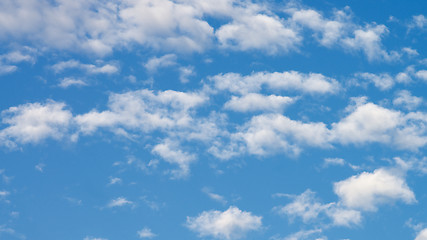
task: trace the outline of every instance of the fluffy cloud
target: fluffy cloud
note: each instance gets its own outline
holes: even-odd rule
[[[265,111],[277,112],[281,112],[288,105],[294,102],[296,100],[290,97],[273,95],[266,96],[259,94],[255,93],[251,93],[240,97],[233,96],[229,101],[225,103],[224,108],[239,112]]]
[[[380,204],[388,203],[400,200],[408,204],[416,202],[415,196],[411,189],[407,185],[404,178],[397,173],[395,173],[391,170],[380,168],[371,173],[369,172],[365,172],[334,184],[334,191],[339,197],[341,202],[347,207],[359,209],[367,211],[376,211]]]
[[[359,104],[349,115],[338,122],[332,124],[332,129],[335,141],[345,144],[351,143],[356,144],[361,144],[375,142],[389,144],[393,145],[401,149],[415,150],[427,143],[427,139],[425,135],[427,118],[424,114],[418,113],[414,113],[404,114],[398,111],[387,109],[372,103],[366,103],[364,104]]]
[[[331,133],[324,123],[304,123],[300,121],[292,120],[282,115],[276,114],[263,114],[252,118],[248,123],[246,123],[240,131],[233,136],[237,139],[241,139],[246,144],[248,152],[252,154],[261,155],[267,154],[273,152],[284,152],[293,155],[298,155],[301,150],[301,146],[307,145],[321,147],[325,148],[330,146],[329,142],[331,137]]]
[[[418,233],[418,234],[415,239],[416,240],[427,240],[427,228],[424,229]]]
[[[334,79],[325,76],[321,74],[312,73],[308,74],[301,73],[294,71],[290,71],[288,72],[275,72],[271,73],[267,72],[258,72],[245,76],[235,73],[220,74],[209,78],[210,81],[213,82],[215,88],[219,90],[226,90],[235,93],[243,94],[259,92],[264,86],[271,90],[285,90],[290,91],[294,90],[306,93],[319,94],[335,93],[339,88],[338,82]]]
[[[361,212],[343,207],[336,203],[332,203],[324,204],[320,203],[315,197],[315,193],[308,189],[300,195],[293,197],[294,199],[292,202],[282,207],[275,207],[274,209],[277,213],[282,215],[286,215],[292,219],[296,217],[300,217],[304,223],[306,223],[324,218],[325,216],[329,218],[331,223],[336,226],[352,226],[360,224],[362,218],[361,216]]]
[[[256,216],[249,212],[242,211],[236,207],[231,206],[224,212],[215,210],[207,211],[202,212],[198,217],[187,217],[187,227],[191,230],[196,232],[202,237],[208,236],[219,239],[238,239],[244,237],[247,233],[251,231],[258,230],[263,226],[261,221],[262,217]]]
[[[109,64],[98,66],[91,64],[85,64],[78,62],[80,61],[72,60],[68,60],[70,61],[66,61],[60,62],[52,66],[52,69],[57,73],[59,73],[64,71],[68,69],[80,69],[85,71],[90,74],[110,74],[117,73],[119,70],[117,66]]]
[[[376,87],[383,91],[386,90],[387,90],[393,87],[395,83],[393,77],[386,73],[381,74],[365,73],[357,73],[356,76],[369,81],[373,82]]]
[[[156,93],[145,89],[143,90],[133,91],[120,94],[111,94],[109,100],[109,110],[99,112],[95,110],[85,114],[76,116],[75,118],[77,123],[80,127],[81,132],[88,134],[93,132],[100,127],[105,127],[126,128],[145,132],[160,129],[169,129],[175,127],[180,127],[187,126],[191,123],[192,119],[190,115],[190,110],[204,103],[207,99],[202,95],[195,93],[188,93],[169,90]]]
[[[15,146],[18,143],[37,143],[47,138],[61,139],[67,131],[72,121],[72,115],[70,111],[65,109],[66,105],[63,103],[53,101],[49,101],[43,104],[41,103],[32,103],[16,106],[18,107],[10,107],[9,109],[2,112],[2,124],[6,124],[10,125],[0,131],[0,138],[5,145],[11,147]]]
[[[139,237],[140,238],[153,238],[157,236],[158,235],[154,234],[150,228],[144,227],[146,228],[144,228],[137,232],[137,233]]]
[[[168,139],[162,143],[157,145],[153,148],[152,152],[160,156],[166,161],[170,163],[177,164],[179,167],[179,169],[171,171],[172,177],[175,178],[180,178],[188,176],[190,169],[190,163],[196,161],[196,155],[185,152],[180,149],[179,148],[178,144]]]
[[[174,54],[166,54],[166,55],[159,57],[154,57],[149,59],[144,65],[144,66],[148,71],[153,72],[157,70],[159,68],[165,67],[172,66],[177,64],[177,56]]]
[[[415,109],[423,102],[423,98],[414,96],[408,91],[406,90],[402,90],[398,92],[397,93],[395,98],[393,101],[393,105],[398,106],[400,106],[407,109],[407,110],[411,110]]]
[[[295,31],[291,27],[286,27],[278,17],[265,15],[266,14],[255,14],[251,15],[244,15],[237,18],[232,22],[222,26],[214,33],[222,47],[244,51],[254,49],[259,49],[271,54],[278,53],[285,53],[296,48],[301,39]]]
[[[347,16],[345,12],[341,11],[335,11],[335,15],[333,20],[329,20],[324,18],[320,13],[312,9],[292,9],[292,8],[287,11],[291,14],[292,21],[301,25],[309,28],[316,32],[315,36],[322,45],[329,47],[338,42],[343,36],[346,32],[347,25],[350,25],[346,21]]]
[[[343,45],[350,50],[363,51],[367,57],[369,61],[380,60],[389,61],[393,61],[399,59],[400,55],[396,52],[388,52],[384,50],[381,41],[381,37],[387,33],[388,33],[387,27],[383,25],[368,25],[363,28],[358,29],[353,31],[354,37],[350,37],[343,39]]]
[[[4,39],[28,39],[52,48],[74,50],[77,45],[79,49],[100,55],[109,54],[113,49],[135,43],[155,48],[163,47],[170,50],[187,51],[202,51],[209,43],[213,35],[213,30],[208,23],[200,19],[203,13],[191,5],[167,0],[145,1],[128,0],[124,1],[110,1],[107,5],[102,1],[91,0],[87,1],[79,0],[71,2],[58,0],[53,2],[45,0],[40,1],[32,0],[27,1],[21,0],[17,1],[8,0],[0,2],[0,32]]]
[[[427,70],[421,70],[417,71],[415,75],[416,75],[416,77],[422,80],[427,81]]]

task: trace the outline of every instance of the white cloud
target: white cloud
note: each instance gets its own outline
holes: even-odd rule
[[[207,211],[202,212],[198,217],[187,217],[187,227],[191,230],[196,232],[202,237],[206,237],[208,236],[219,239],[236,239],[243,238],[248,232],[258,230],[263,226],[261,221],[262,217],[256,216],[249,212],[242,211],[236,207],[231,206],[227,210],[223,212],[215,210]]]
[[[244,125],[241,130],[233,135],[233,137],[242,141],[246,144],[247,150],[249,153],[257,155],[263,155],[274,152],[284,152],[293,155],[298,155],[301,150],[301,146],[313,146],[325,148],[330,147],[331,133],[324,123],[305,123],[293,120],[279,114],[263,114],[252,118],[249,122]]]
[[[406,183],[405,179],[398,173],[382,168],[380,168],[371,173],[369,172],[365,172],[347,179],[334,184],[334,191],[339,197],[342,204],[348,207],[368,211],[376,211],[379,204],[390,203],[400,200],[408,204],[416,202],[415,195]]]
[[[85,64],[79,62],[79,61],[74,60],[70,60],[68,61],[64,61],[57,63],[52,66],[52,69],[57,73],[63,72],[64,71],[68,69],[80,69],[85,71],[90,74],[112,74],[118,72],[119,70],[117,66],[110,64],[101,65]]]
[[[278,214],[287,215],[292,219],[296,217],[300,217],[305,223],[316,221],[317,222],[325,216],[327,216],[330,220],[332,225],[337,226],[344,226],[348,227],[360,224],[362,218],[360,212],[356,210],[345,208],[334,202],[333,203],[323,204],[318,201],[315,197],[315,193],[308,189],[300,195],[296,196],[290,196],[294,198],[293,202],[290,203],[282,207],[275,207],[274,209]]]
[[[363,51],[367,57],[369,61],[379,60],[390,61],[394,61],[400,59],[400,54],[394,51],[390,52],[384,51],[381,41],[382,36],[388,33],[388,28],[384,25],[377,25],[368,25],[363,28],[358,29],[353,32],[354,37],[350,38],[350,37],[343,39],[343,45],[350,50]]]
[[[83,240],[109,240],[105,238],[99,238],[90,236],[86,236]]]
[[[31,0],[21,1],[5,0],[0,3],[0,16],[3,20],[0,24],[0,35],[5,39],[29,40],[54,49],[65,49],[73,51],[87,51],[101,56],[111,53],[113,49],[137,44],[154,48],[179,51],[201,51],[210,44],[213,33],[212,27],[202,19],[203,12],[184,2],[178,2],[166,0],[157,0],[139,1],[135,0],[121,1],[111,1],[106,4],[101,1],[88,1],[78,0],[71,2],[64,1],[54,2],[43,0]]]
[[[293,71],[287,72],[275,72],[271,73],[267,72],[258,72],[245,76],[235,73],[220,74],[209,78],[210,81],[214,83],[214,87],[219,90],[227,90],[233,93],[237,93],[242,94],[259,92],[264,86],[271,90],[287,90],[289,91],[294,90],[306,93],[319,94],[334,93],[339,90],[339,85],[336,80],[325,76],[321,74],[313,73],[306,74]]]
[[[87,86],[88,84],[84,81],[79,79],[69,78],[65,78],[61,79],[59,84],[57,85],[62,88],[67,88],[71,86]]]
[[[427,19],[424,15],[420,14],[421,15],[416,15],[412,17],[412,20],[410,24],[409,22],[408,28],[409,26],[409,30],[415,28],[423,29],[423,28],[427,26]]]
[[[326,167],[332,165],[337,165],[342,166],[347,162],[344,159],[340,158],[325,158],[324,160],[324,164],[322,164]]]
[[[114,178],[110,177],[110,180],[109,185],[120,184],[122,183],[122,179],[115,177]]]
[[[137,233],[139,238],[153,238],[157,236],[158,235],[154,234],[150,228],[144,227],[144,228],[138,231]]]
[[[348,143],[359,144],[370,143],[375,142],[387,144],[398,147],[400,149],[415,150],[427,144],[427,139],[425,135],[426,130],[425,125],[427,118],[423,113],[410,113],[405,115],[401,112],[384,108],[372,103],[358,104],[353,111],[347,116],[336,123],[332,123],[332,130],[334,141],[344,144],[350,144]]]
[[[157,57],[150,58],[144,65],[144,66],[148,71],[153,72],[157,71],[157,69],[166,67],[173,66],[177,64],[177,56],[174,54],[167,54],[163,56],[157,58]]]
[[[125,128],[133,130],[139,130],[145,132],[160,129],[172,129],[172,128],[189,126],[193,120],[190,115],[191,109],[195,108],[203,103],[207,100],[204,96],[197,93],[192,93],[180,92],[169,90],[155,93],[149,90],[143,89],[144,90],[132,91],[121,94],[111,94],[109,98],[109,110],[100,112],[93,110],[88,113],[76,116],[75,119],[82,133],[89,134],[93,132],[99,127],[120,128]]]
[[[326,240],[326,238],[322,236],[320,236],[322,232],[322,229],[314,229],[310,230],[302,230],[292,234],[284,238],[283,240],[302,240],[309,239],[322,240]],[[313,238],[313,235],[318,236],[315,238]]]
[[[42,163],[40,163],[36,165],[35,168],[36,170],[42,173],[44,172],[44,169],[46,165]]]
[[[190,81],[189,78],[190,77],[195,75],[194,68],[193,66],[189,66],[185,67],[180,67],[179,70],[180,75],[179,78],[182,84],[183,83],[188,83]]]
[[[427,81],[427,70],[421,70],[417,71],[415,75],[416,75],[416,77],[422,80]]]
[[[224,108],[239,112],[267,111],[276,112],[282,112],[284,108],[288,105],[292,104],[296,100],[294,98],[283,96],[272,95],[266,96],[260,94],[254,93],[250,93],[241,97],[233,96],[229,101],[225,103]]]
[[[222,196],[211,191],[212,190],[206,187],[204,187],[203,189],[202,187],[202,192],[204,192],[207,196],[213,200],[225,205],[226,203],[227,205],[227,200]]]
[[[107,207],[111,208],[116,207],[120,207],[128,205],[133,205],[133,202],[126,199],[127,198],[122,197],[118,197],[118,198],[112,200],[108,203]]]
[[[314,35],[322,45],[329,47],[338,42],[343,36],[346,32],[346,28],[349,24],[345,21],[347,17],[345,12],[341,11],[335,11],[335,15],[333,20],[328,20],[323,17],[320,13],[312,9],[288,9],[292,16],[291,20],[295,22],[311,29],[317,33],[321,33],[321,37]]]
[[[286,214],[292,218],[297,217],[301,217],[304,222],[308,222],[309,221],[317,218],[320,213],[326,210],[330,206],[324,205],[318,202],[315,198],[315,193],[310,190],[306,190],[305,192],[298,196],[296,196],[293,202],[285,206],[280,208],[276,208],[276,211],[280,214]]]
[[[38,103],[32,103],[16,106],[18,107],[10,107],[9,109],[2,112],[2,123],[10,125],[0,131],[0,138],[5,146],[14,147],[18,143],[37,143],[47,138],[61,139],[67,132],[72,119],[71,111],[64,109],[67,106],[63,103],[52,101],[48,101],[44,104]]]
[[[190,169],[190,164],[196,160],[196,155],[192,154],[182,151],[177,143],[170,140],[166,139],[163,143],[155,145],[152,151],[152,153],[156,154],[163,158],[166,161],[173,164],[177,164],[179,168],[171,171],[172,177],[175,178],[182,178],[188,176]]]
[[[418,56],[419,54],[417,50],[415,49],[413,49],[409,47],[404,47],[403,49],[402,47],[402,51],[408,55],[409,56]]]
[[[383,91],[386,90],[387,90],[393,87],[395,83],[393,77],[386,73],[379,74],[367,73],[357,73],[356,76],[367,80],[373,82],[376,87]]]
[[[244,51],[253,49],[262,50],[270,54],[281,53],[285,53],[295,49],[301,40],[297,33],[292,28],[285,26],[282,20],[275,16],[270,16],[258,13],[252,14],[245,14],[237,17],[230,23],[221,26],[215,33],[216,36],[220,44],[223,48],[229,48],[237,50]]]
[[[406,90],[402,90],[398,92],[397,91],[395,99],[393,101],[393,105],[398,106],[400,106],[407,109],[407,110],[411,110],[415,109],[423,102],[423,98],[422,97],[418,97],[411,95],[412,94],[408,91]]]
[[[416,237],[415,240],[427,240],[427,228],[426,228],[422,230],[421,230]]]
[[[13,65],[4,65],[4,64],[0,62],[0,75],[7,74],[15,72],[15,71],[19,68]]]

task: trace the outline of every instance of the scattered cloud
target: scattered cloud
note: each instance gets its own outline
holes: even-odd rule
[[[236,207],[231,206],[227,210],[223,212],[215,210],[205,211],[196,217],[187,217],[187,227],[191,230],[198,233],[200,237],[212,237],[218,239],[239,239],[244,237],[249,232],[259,230],[262,226],[261,217],[253,215],[251,212],[246,212],[241,210]]]
[[[153,57],[148,60],[144,65],[144,67],[150,72],[154,72],[158,70],[156,69],[172,66],[177,65],[177,56],[174,54],[166,54],[166,55],[159,57]]]
[[[139,238],[153,238],[157,236],[158,235],[154,234],[150,228],[144,227],[144,228],[138,231],[137,233]]]
[[[415,203],[416,201],[414,193],[408,186],[403,176],[388,169],[381,168],[371,172],[365,172],[347,179],[334,184],[334,191],[339,197],[343,205],[351,208],[360,209],[366,211],[376,211],[379,205],[386,203],[389,203],[400,200],[408,204]]]
[[[127,198],[122,197],[118,197],[118,198],[111,200],[107,205],[108,208],[120,207],[128,205],[133,205],[133,202],[126,199]]]

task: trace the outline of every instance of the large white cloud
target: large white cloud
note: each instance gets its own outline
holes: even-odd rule
[[[215,210],[207,211],[202,212],[199,216],[195,217],[187,217],[187,227],[191,230],[196,232],[202,237],[207,237],[207,236],[219,239],[238,239],[244,237],[248,232],[258,230],[262,227],[262,217],[254,215],[250,212],[246,212],[241,210],[236,207],[231,206],[223,212]]]
[[[109,109],[101,112],[94,110],[88,113],[76,116],[75,119],[82,132],[88,134],[93,132],[100,127],[108,127],[113,129],[122,128],[144,131],[151,131],[157,129],[169,129],[173,127],[188,126],[193,120],[190,114],[190,110],[195,107],[199,106],[208,99],[201,94],[180,92],[169,90],[156,93],[152,91],[143,89],[145,90],[132,91],[121,94],[112,94],[109,99]]]
[[[65,109],[66,105],[64,103],[52,101],[48,101],[45,103],[31,103],[12,107],[2,112],[2,124],[6,124],[10,125],[0,131],[0,140],[7,146],[12,147],[16,145],[16,143],[37,143],[47,138],[61,139],[67,132],[72,120],[72,115],[69,110]]]
[[[334,191],[339,197],[341,202],[347,207],[369,211],[377,211],[378,205],[386,203],[391,203],[399,200],[409,204],[416,202],[415,196],[411,189],[408,186],[403,176],[388,169],[381,168],[371,172],[365,172],[347,179],[334,184]]]

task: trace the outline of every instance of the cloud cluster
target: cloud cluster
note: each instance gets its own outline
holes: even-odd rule
[[[280,12],[274,5],[257,2],[234,0],[208,1],[181,0],[177,1],[167,0],[139,0],[113,1],[94,0],[86,1],[80,0],[71,2],[60,0],[51,1],[21,0],[17,1],[5,0],[0,3],[0,41],[18,40],[24,42],[32,42],[34,46],[42,46],[52,49],[75,51],[82,51],[103,56],[114,51],[139,45],[148,48],[165,52],[202,52],[214,46],[227,50],[246,51],[257,50],[270,54],[282,54],[298,50],[303,43],[305,29],[310,30],[320,45],[330,48],[336,46],[347,51],[359,51],[364,53],[369,60],[391,61],[400,58],[400,53],[386,51],[381,44],[382,38],[388,31],[386,26],[373,23],[361,26],[352,22],[350,9],[347,7],[342,10],[334,10],[331,18],[325,17],[320,11],[293,4],[288,4],[280,7]],[[422,27],[423,20],[421,15],[414,18],[414,27]],[[225,22],[217,27],[210,19],[220,20]]]
[[[304,223],[310,223],[314,221],[318,223],[322,223],[326,220],[325,224],[335,226],[345,226],[349,227],[360,224],[362,220],[362,212],[371,211],[377,211],[380,205],[388,204],[400,201],[409,204],[415,203],[416,199],[414,194],[407,184],[404,176],[406,169],[399,167],[394,168],[379,168],[372,172],[364,172],[350,177],[344,180],[334,183],[334,191],[339,200],[336,202],[325,204],[320,203],[316,198],[314,192],[307,190],[299,196],[293,196],[293,201],[285,206],[275,207],[274,210],[279,214],[286,215],[292,219],[298,217],[302,219]]]

